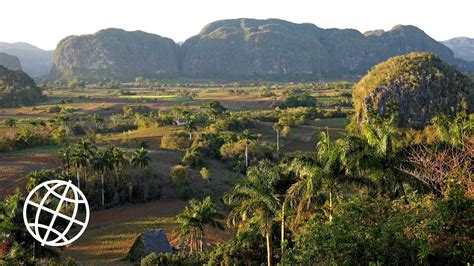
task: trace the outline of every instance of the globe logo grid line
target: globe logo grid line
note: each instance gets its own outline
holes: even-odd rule
[[[42,183],[35,187],[29,194],[25,201],[23,212],[24,223],[28,231],[36,240],[40,242],[42,246],[46,245],[51,246],[64,246],[73,242],[79,238],[85,230],[89,221],[90,213],[88,202],[81,190],[72,183],[72,181],[55,180],[51,180]],[[61,209],[64,203],[75,205],[71,217],[60,212]],[[67,226],[60,232],[54,228],[55,222],[57,221],[58,217],[67,221],[68,221]],[[40,218],[43,211],[53,215],[48,225],[40,223]],[[76,219],[79,209],[79,204],[84,204],[85,208],[85,217],[84,222]],[[79,225],[82,229],[69,240],[66,236],[74,225]],[[43,189],[47,190],[39,203],[33,201],[32,198],[38,191]],[[55,209],[50,208],[45,206],[48,200],[52,198],[52,197],[57,198],[59,202]],[[28,209],[30,206],[35,207],[36,211],[33,222],[30,222],[28,215]],[[64,187],[62,194],[56,193],[56,189]],[[51,240],[48,240],[52,232],[57,237]],[[74,198],[68,198],[68,192],[72,191]],[[40,229],[46,230],[42,236]]]

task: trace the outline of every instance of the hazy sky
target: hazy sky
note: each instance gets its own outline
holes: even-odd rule
[[[181,41],[199,32],[202,27],[215,20],[231,18],[277,18],[299,23],[308,22],[324,28],[353,28],[363,31],[377,29],[388,29],[397,24],[410,24],[418,26],[435,39],[440,40],[461,36],[474,37],[474,0],[357,0],[290,0],[286,1],[276,0],[137,0],[130,1],[119,0],[2,0],[0,20],[0,41],[13,42],[22,41],[31,43],[45,49],[54,49],[59,40],[69,35],[88,34],[104,28],[113,27],[129,30],[142,30]]]

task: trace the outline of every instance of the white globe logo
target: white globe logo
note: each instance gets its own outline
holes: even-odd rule
[[[51,180],[42,183],[35,187],[29,194],[25,201],[23,212],[24,223],[28,231],[42,246],[46,245],[51,246],[64,246],[73,242],[79,238],[85,230],[89,221],[90,212],[87,200],[83,193],[71,181]],[[80,208],[81,204],[85,207]],[[85,214],[81,213],[85,210]]]

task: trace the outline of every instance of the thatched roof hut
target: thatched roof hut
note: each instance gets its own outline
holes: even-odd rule
[[[164,253],[173,253],[173,249],[168,240],[166,234],[162,228],[157,230],[143,233],[138,236],[135,241],[131,247],[127,256],[128,259],[132,261],[137,261],[153,252],[157,254]]]

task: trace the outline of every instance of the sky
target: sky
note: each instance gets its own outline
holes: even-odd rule
[[[179,43],[196,34],[207,24],[215,20],[235,18],[255,18],[259,19],[276,18],[298,23],[312,23],[323,28],[353,28],[363,32],[376,29],[388,30],[397,24],[414,25],[422,29],[433,38],[439,41],[461,36],[474,37],[474,0],[324,0],[232,0],[136,0],[130,1],[116,0],[1,0],[0,41],[9,42],[27,42],[44,49],[54,49],[59,41],[69,35],[91,34],[101,29],[113,27],[128,30],[140,30],[171,38]]]

